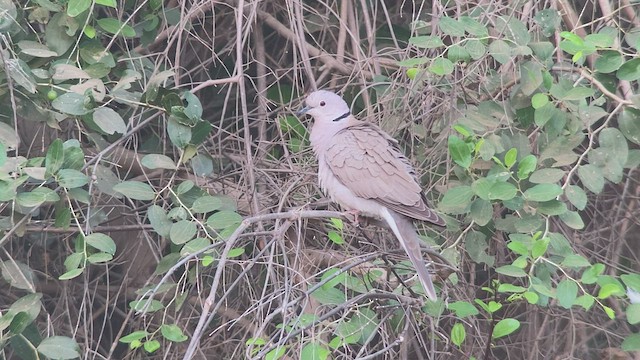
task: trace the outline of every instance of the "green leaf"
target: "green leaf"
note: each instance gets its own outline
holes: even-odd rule
[[[626,286],[638,292],[640,292],[640,274],[624,274],[620,276],[620,277]]]
[[[96,125],[105,133],[111,135],[115,133],[124,134],[126,133],[127,126],[121,116],[117,112],[110,108],[106,107],[102,107],[95,109],[93,115],[93,120]]]
[[[513,277],[526,277],[527,273],[522,269],[512,265],[505,265],[500,267],[496,268],[496,272],[501,274]]]
[[[471,187],[463,185],[464,186],[457,186],[450,189],[446,192],[443,198],[438,205],[438,208],[442,211],[447,213],[456,214],[464,212],[470,204],[472,198],[474,194]]]
[[[49,188],[39,187],[30,192],[25,192],[17,194],[16,198],[16,202],[21,206],[28,207],[36,207],[46,202],[55,202],[60,200],[59,195]]]
[[[504,319],[499,321],[494,328],[492,335],[492,339],[497,339],[508,335],[519,329],[521,323],[515,319],[510,318]]]
[[[108,33],[116,35],[120,34],[125,37],[135,37],[136,33],[134,29],[130,26],[122,23],[117,19],[113,18],[104,18],[102,19],[98,19],[97,22],[100,27]]]
[[[623,63],[624,59],[621,53],[617,51],[611,50],[607,50],[599,52],[599,56],[595,62],[595,68],[598,72],[603,73],[610,73],[615,71],[619,69]]]
[[[594,89],[583,87],[577,86],[564,93],[564,95],[559,99],[566,101],[577,100],[581,100],[594,95],[595,91]]]
[[[529,179],[532,183],[541,184],[551,184],[556,183],[562,179],[566,174],[565,170],[554,168],[543,168],[532,173]]]
[[[535,109],[541,108],[542,107],[549,103],[549,99],[547,95],[548,94],[541,93],[538,93],[534,94],[531,100],[532,107]]]
[[[601,170],[597,167],[591,164],[586,164],[578,167],[578,176],[585,187],[593,193],[598,194],[603,190],[604,184],[604,178]]]
[[[449,59],[445,58],[435,58],[432,62],[428,69],[428,70],[437,75],[443,76],[453,73],[454,69],[454,65]]]
[[[591,265],[588,260],[581,256],[576,254],[571,254],[567,256],[564,259],[561,264],[565,267],[575,268],[586,267],[591,266]]]
[[[552,9],[545,9],[538,12],[534,17],[535,21],[539,24],[543,31],[544,36],[549,37],[553,35],[560,24],[561,19],[559,11]]]
[[[541,65],[536,62],[528,61],[521,65],[520,69],[521,77],[520,81],[521,83],[521,89],[524,95],[529,96],[533,94],[539,88],[543,81],[542,70]]]
[[[485,46],[480,40],[476,39],[468,39],[465,44],[464,47],[473,59],[476,60],[480,59],[484,56],[486,52],[486,48]]]
[[[445,16],[440,18],[438,22],[438,26],[443,33],[447,35],[456,37],[460,37],[464,35],[464,29],[462,25],[455,19]]]
[[[418,48],[430,49],[439,47],[444,46],[444,44],[440,37],[436,36],[432,36],[428,35],[429,36],[418,36],[409,38],[409,44],[411,44]]]
[[[300,354],[300,359],[309,360],[324,360],[328,359],[328,358],[331,353],[331,351],[325,347],[317,343],[313,342],[314,343],[309,343],[304,346]]]
[[[526,179],[535,169],[537,165],[537,158],[531,154],[524,157],[519,163],[517,175],[520,180]]]
[[[536,201],[541,202],[553,200],[557,197],[562,194],[563,190],[559,185],[555,184],[538,184],[526,190],[523,194],[525,199],[529,201]]]
[[[456,136],[452,135],[448,137],[448,144],[449,152],[452,158],[457,164],[466,169],[469,168],[472,162],[471,151],[467,143],[462,140]]]
[[[61,275],[60,275],[58,279],[62,281],[72,279],[82,274],[84,270],[84,268],[78,268],[68,271]]]
[[[141,160],[141,164],[145,167],[149,169],[161,169],[176,170],[177,166],[171,158],[165,155],[159,154],[146,154]]]
[[[621,349],[624,351],[630,352],[635,351],[640,351],[640,333],[636,333],[628,336],[624,339],[621,345]]]
[[[578,288],[577,284],[573,280],[563,279],[558,285],[556,292],[556,294],[559,305],[566,309],[568,309],[572,307],[577,296]]]
[[[584,223],[582,219],[578,213],[573,211],[568,211],[559,215],[561,220],[567,225],[571,228],[574,229],[579,230],[584,228]]]
[[[512,148],[505,153],[504,163],[508,170],[509,169],[514,165],[517,159],[517,150],[516,148]]]
[[[117,6],[117,4],[115,0],[95,0],[96,4],[97,4],[114,8],[118,7]]]
[[[586,269],[583,273],[580,281],[584,284],[593,284],[597,282],[599,276],[604,272],[605,268],[606,267],[602,264],[598,263]]]
[[[489,54],[498,62],[501,64],[504,64],[510,61],[512,57],[511,52],[511,47],[504,41],[499,39],[494,41],[489,45],[488,50]]]
[[[8,260],[4,262],[0,261],[0,269],[3,278],[10,286],[31,292],[35,292],[36,289],[35,284],[35,276],[33,270],[28,265],[16,260]]]
[[[466,336],[466,332],[462,323],[455,323],[451,331],[451,340],[453,344],[459,347],[464,341]]]
[[[91,0],[69,0],[68,4],[67,5],[67,14],[71,17],[75,17],[87,10],[90,6],[91,4]]]
[[[71,169],[62,169],[58,171],[56,179],[60,186],[62,186],[68,189],[82,187],[88,183],[89,179],[85,174],[77,170]]]
[[[145,338],[149,335],[151,335],[149,333],[143,330],[138,330],[140,331],[135,331],[119,339],[119,342],[126,343],[130,343],[136,340],[140,340]]]
[[[46,338],[38,345],[37,349],[39,353],[46,356],[51,359],[61,360],[66,359],[73,359],[81,357],[79,350],[79,347],[75,340],[71,338],[63,336],[51,336],[53,337]]]
[[[197,232],[197,227],[195,222],[187,220],[181,220],[172,225],[170,230],[169,237],[174,244],[179,245],[183,244],[194,238]]]
[[[605,299],[613,295],[620,296],[626,293],[625,292],[617,283],[608,283],[603,285],[600,289],[597,297],[600,299]]]
[[[449,309],[455,312],[457,318],[461,318],[478,315],[479,313],[478,309],[472,304],[468,302],[464,301],[457,301],[449,304],[448,307]]]
[[[125,181],[121,183],[114,185],[113,188],[114,190],[131,199],[136,200],[146,201],[153,200],[156,195],[152,187],[145,183],[137,181]]]
[[[584,210],[586,206],[587,202],[587,197],[585,191],[581,188],[574,185],[570,185],[565,188],[565,195],[570,202],[579,210]]]
[[[185,148],[190,143],[192,136],[192,132],[190,127],[180,124],[174,117],[170,117],[167,123],[167,132],[172,143],[177,147],[181,149]]]
[[[160,329],[163,337],[168,340],[174,342],[182,342],[187,340],[188,338],[177,325],[173,324],[163,324]]]
[[[471,17],[467,16],[460,16],[458,20],[463,26],[466,32],[470,34],[475,36],[482,37],[488,36],[488,32],[487,27],[475,19]]]
[[[236,228],[242,221],[242,217],[237,213],[233,211],[220,211],[210,216],[207,220],[207,225],[214,229],[218,230],[222,229],[231,228]]]
[[[62,141],[59,139],[55,139],[49,146],[45,159],[45,164],[46,168],[45,177],[47,178],[57,173],[63,164],[64,162],[64,150]]]
[[[521,286],[517,286],[510,284],[501,284],[498,288],[498,292],[505,293],[522,293],[526,291],[527,289]]]
[[[640,58],[636,58],[626,62],[620,66],[616,73],[617,78],[621,80],[631,81],[635,81],[640,79]]]
[[[168,237],[173,223],[170,220],[162,207],[155,205],[153,205],[148,208],[147,215],[152,227],[159,235],[164,237]]]
[[[116,245],[112,238],[106,234],[98,233],[93,233],[85,236],[85,242],[89,245],[97,249],[109,254],[114,255],[116,251]]]
[[[85,96],[72,92],[68,92],[57,97],[51,104],[53,108],[61,112],[66,114],[78,116],[87,114],[90,110],[85,107]]]
[[[149,353],[152,353],[160,349],[161,345],[159,341],[157,340],[151,340],[146,342],[145,342],[143,348],[144,346],[145,351]]]
[[[502,200],[504,201],[513,199],[516,195],[518,190],[514,184],[506,182],[497,182],[491,187],[488,193],[488,200]]]
[[[459,45],[455,44],[450,46],[449,46],[447,50],[447,58],[454,63],[459,61],[466,62],[470,61],[471,57],[467,49]]]
[[[627,308],[625,312],[627,316],[627,320],[629,324],[634,325],[640,323],[640,303],[635,303],[637,304],[630,304]]]
[[[631,108],[626,106],[618,118],[618,122],[620,130],[627,139],[635,144],[640,145],[640,110]]]
[[[337,305],[344,304],[346,300],[346,296],[343,290],[338,289],[334,287],[321,287],[312,292],[310,296],[321,304],[326,305]]]
[[[481,198],[477,198],[471,203],[470,214],[471,218],[480,226],[486,225],[491,219],[493,215],[493,208],[492,204],[488,201]]]
[[[544,255],[546,252],[548,248],[550,241],[548,238],[544,238],[535,241],[532,246],[531,253],[532,258],[536,259]]]
[[[192,206],[192,211],[196,213],[206,213],[218,210],[223,207],[224,203],[220,197],[206,195],[195,200]]]

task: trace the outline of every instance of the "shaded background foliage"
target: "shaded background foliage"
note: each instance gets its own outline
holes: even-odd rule
[[[0,0],[2,47],[0,150],[1,251],[0,346],[3,358],[266,358],[341,359],[364,358],[638,358],[640,306],[632,290],[640,291],[636,168],[640,160],[640,100],[638,96],[640,27],[637,11],[629,2],[487,2],[459,3],[408,1],[177,1]],[[330,88],[344,95],[355,113],[392,133],[418,169],[428,197],[447,218],[447,229],[422,228],[439,279],[442,301],[427,304],[391,234],[376,226],[353,228],[317,190],[313,157],[308,146],[309,121],[292,116],[304,94],[314,88]]]

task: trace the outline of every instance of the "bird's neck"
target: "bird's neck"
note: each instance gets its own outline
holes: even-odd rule
[[[339,132],[344,129],[354,125],[354,124],[359,122],[350,114],[349,117],[343,120],[336,122],[324,120],[315,120],[310,135],[310,142],[316,154],[325,146],[330,143],[330,139],[334,137]]]

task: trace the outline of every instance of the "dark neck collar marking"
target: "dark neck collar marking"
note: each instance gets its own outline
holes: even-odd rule
[[[350,112],[346,112],[346,113],[338,117],[331,121],[336,122],[345,118],[351,115],[351,113]]]

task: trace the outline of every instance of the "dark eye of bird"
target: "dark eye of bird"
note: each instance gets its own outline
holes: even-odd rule
[[[320,104],[320,106],[324,106],[327,104],[323,101],[321,101]]]

